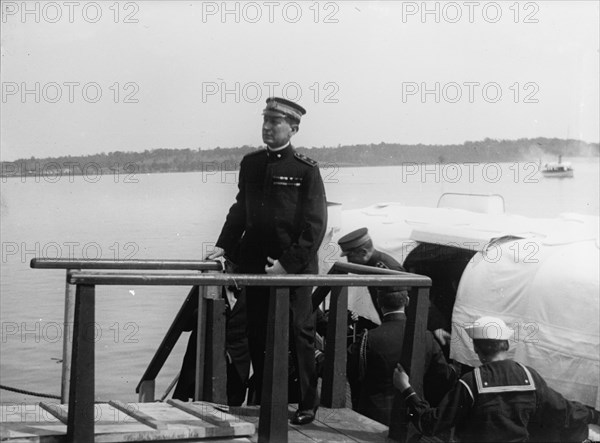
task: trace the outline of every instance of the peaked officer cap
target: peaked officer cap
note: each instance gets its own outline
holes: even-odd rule
[[[266,100],[266,107],[263,112],[263,115],[278,117],[291,117],[300,122],[302,116],[306,114],[306,110],[299,105],[287,99],[276,97],[271,97]]]
[[[345,235],[338,240],[338,244],[339,244],[342,250],[341,256],[347,256],[350,251],[364,245],[371,239],[367,228],[360,228]]]

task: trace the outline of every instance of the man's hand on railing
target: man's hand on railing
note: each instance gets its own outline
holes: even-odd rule
[[[217,246],[215,246],[212,252],[208,253],[205,258],[207,260],[215,260],[221,257],[223,257],[225,252],[224,249]]]
[[[276,260],[270,257],[266,257],[269,264],[265,265],[265,272],[268,274],[274,275],[278,275],[287,274],[287,272],[280,263],[279,260]],[[271,266],[268,265],[270,264]]]

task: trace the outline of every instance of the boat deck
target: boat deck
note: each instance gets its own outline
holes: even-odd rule
[[[95,442],[153,441],[250,442],[257,442],[259,407],[226,407],[205,402],[186,403],[175,401],[164,403],[124,403],[113,401],[95,404]],[[42,402],[38,404],[17,404],[0,406],[0,440],[12,442],[66,442],[68,406],[55,403]],[[295,443],[330,442],[348,443],[367,442],[387,442],[388,427],[348,409],[330,409],[321,407],[314,422],[307,425],[297,426],[288,424],[288,442]],[[297,408],[291,404],[287,410],[290,418]]]

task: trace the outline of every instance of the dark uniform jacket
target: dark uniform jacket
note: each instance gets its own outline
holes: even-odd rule
[[[402,332],[402,328],[406,321],[405,313],[390,313],[384,317],[382,325],[363,335],[362,339],[353,344],[349,350],[347,374],[352,390],[353,406],[356,411],[385,425],[389,425],[392,408],[396,391],[392,383],[394,369],[399,361],[407,366],[408,362],[402,360],[402,346],[404,338]],[[453,368],[448,365],[439,346],[429,331],[426,335],[425,348],[425,386],[429,379],[437,381],[436,385],[445,388],[444,393],[454,386],[457,377]]]
[[[456,425],[456,434],[460,441],[471,442],[501,442],[550,441],[583,441],[587,436],[588,431],[587,424],[597,422],[598,418],[597,412],[577,402],[570,402],[557,392],[551,389],[535,370],[510,360],[503,360],[485,364],[464,376],[452,391],[445,397],[437,408],[431,408],[410,388],[403,392],[412,416],[413,422],[422,433],[432,435]]]
[[[224,249],[226,254],[240,266],[240,272],[263,273],[268,257],[279,259],[280,263],[288,273],[318,273],[317,251],[325,233],[327,221],[327,211],[324,187],[316,161],[295,152],[291,145],[281,151],[271,152],[264,149],[246,155],[241,162],[237,197],[229,212],[216,245]],[[232,257],[239,246],[239,253]]]

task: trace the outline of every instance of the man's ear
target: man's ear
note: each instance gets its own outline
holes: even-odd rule
[[[297,124],[292,124],[291,126],[290,124],[292,131],[292,135],[294,135],[298,133],[299,131],[299,125]]]

